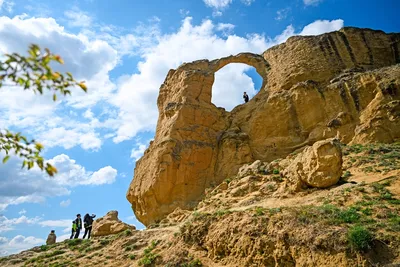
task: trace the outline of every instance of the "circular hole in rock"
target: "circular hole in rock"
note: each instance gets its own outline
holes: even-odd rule
[[[248,93],[250,100],[258,92],[262,84],[262,78],[256,71],[255,67],[240,63],[231,63],[221,69],[215,73],[215,78],[212,90],[212,103],[218,107],[221,107],[228,111],[230,111],[238,105],[244,103],[243,96],[243,92]]]

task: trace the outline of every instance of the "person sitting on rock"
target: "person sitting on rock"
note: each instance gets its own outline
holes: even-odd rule
[[[73,238],[77,228],[75,219],[73,222],[72,220],[72,229],[70,239],[72,239]]]
[[[91,216],[87,213],[84,217],[84,222],[85,232],[83,238],[84,240],[86,236],[88,233],[88,239],[90,239],[91,232],[92,228],[93,220],[96,216],[97,215],[93,214]]]
[[[81,215],[79,214],[77,214],[77,218],[75,219],[76,229],[74,239],[77,239],[79,237],[80,231],[82,228],[82,222]]]
[[[249,100],[249,97],[246,92],[244,92],[243,97],[243,98],[246,104]]]
[[[51,230],[50,234],[48,236],[46,241],[46,245],[51,245],[56,243],[56,239],[55,230]]]

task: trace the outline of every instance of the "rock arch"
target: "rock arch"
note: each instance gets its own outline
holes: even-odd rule
[[[195,207],[203,195],[205,188],[214,185],[235,174],[241,165],[258,160],[269,162],[315,141],[338,136],[346,143],[355,138],[373,141],[385,141],[387,137],[396,140],[400,138],[399,122],[391,112],[395,112],[399,102],[394,102],[380,91],[391,81],[400,89],[400,68],[397,64],[400,47],[400,34],[391,34],[363,29],[348,28],[318,36],[293,37],[283,44],[270,48],[261,55],[244,53],[215,60],[201,60],[183,64],[175,70],[170,70],[161,87],[157,103],[159,114],[155,138],[136,165],[134,178],[127,193],[127,197],[139,221],[147,225],[160,220],[177,208],[190,209]],[[230,63],[243,63],[254,67],[263,79],[262,89],[248,104],[239,106],[228,112],[210,103],[215,72]],[[395,66],[373,72],[362,72],[391,65]],[[330,124],[332,120],[339,121],[337,125]],[[361,64],[362,70],[353,69]]]
[[[177,207],[194,207],[206,188],[215,182],[215,174],[223,169],[226,161],[234,162],[233,168],[238,168],[243,164],[253,160],[248,142],[247,134],[235,130],[227,131],[230,126],[230,113],[221,108],[217,108],[211,101],[212,88],[216,72],[230,63],[242,63],[254,67],[263,80],[263,84],[260,90],[265,89],[267,82],[267,74],[270,68],[268,62],[260,55],[249,53],[243,53],[214,60],[200,60],[183,64],[175,70],[170,70],[164,82],[161,86],[157,103],[159,111],[159,116],[156,130],[155,141],[150,144],[143,157],[136,163],[135,176],[127,196],[138,219],[146,225],[160,218],[160,214],[164,215],[171,212]],[[225,158],[221,160],[221,153],[231,150],[233,146],[242,151],[234,158]],[[223,177],[226,173],[220,173],[219,177]]]
[[[227,65],[233,63],[240,63],[248,65],[255,68],[257,72],[263,80],[262,84],[261,89],[264,89],[267,83],[268,76],[268,71],[270,70],[270,66],[268,62],[260,55],[251,53],[241,53],[234,56],[230,56],[215,60],[210,61],[211,69],[214,73],[221,69]]]

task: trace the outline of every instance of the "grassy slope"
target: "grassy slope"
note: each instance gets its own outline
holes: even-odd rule
[[[125,232],[112,236],[96,238],[90,241],[75,240],[58,243],[52,246],[42,246],[14,255],[0,259],[0,265],[5,266],[153,266],[272,266],[276,264],[282,266],[308,265],[327,266],[349,266],[400,263],[400,144],[387,145],[377,144],[364,146],[358,145],[344,147],[344,170],[341,184],[325,190],[308,189],[294,194],[279,194],[279,188],[285,181],[285,177],[280,177],[278,169],[268,175],[261,173],[251,178],[231,178],[227,189],[211,189],[196,211],[183,213],[188,215],[181,223],[173,219],[165,220],[145,231]]]

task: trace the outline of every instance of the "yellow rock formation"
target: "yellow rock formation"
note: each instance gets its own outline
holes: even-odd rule
[[[127,193],[127,197],[138,219],[146,225],[161,220],[177,208],[188,209],[195,207],[208,187],[219,184],[225,179],[236,174],[242,165],[259,160],[267,162],[287,155],[295,150],[325,139],[335,137],[344,143],[391,142],[400,138],[400,121],[399,117],[400,103],[400,65],[394,65],[400,62],[400,34],[391,34],[365,29],[345,28],[339,31],[312,37],[292,37],[285,43],[274,47],[259,55],[245,53],[212,61],[202,60],[184,64],[175,70],[170,70],[160,89],[158,100],[159,115],[155,138],[136,165],[134,178]],[[259,93],[246,104],[237,107],[229,112],[210,103],[215,72],[229,63],[244,63],[254,67],[264,80]]]

